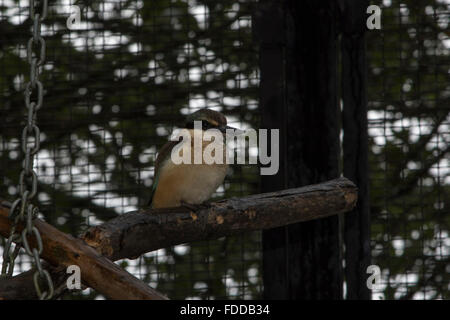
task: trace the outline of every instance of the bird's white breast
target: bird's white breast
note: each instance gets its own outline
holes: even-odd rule
[[[223,163],[204,164],[194,164],[193,157],[191,163],[185,163],[177,164],[173,162],[171,156],[167,159],[160,169],[160,174],[158,184],[153,203],[154,207],[168,207],[179,206],[183,202],[191,204],[200,204],[210,198],[223,181],[226,175],[228,166],[226,162],[226,154],[227,150],[224,144],[219,142],[216,148],[222,150],[225,155]],[[203,142],[202,149],[208,145],[216,143],[217,142]],[[191,147],[192,157],[194,152]]]
[[[168,164],[168,170],[170,171],[174,170],[179,172],[178,177],[179,177],[177,185],[175,188],[180,201],[182,201],[193,204],[199,204],[209,199],[211,196],[223,181],[226,175],[227,169],[225,165],[188,164],[176,165],[172,163],[173,164]]]

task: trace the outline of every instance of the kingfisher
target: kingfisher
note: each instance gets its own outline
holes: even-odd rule
[[[240,130],[228,126],[226,117],[222,113],[209,109],[204,108],[197,111],[187,116],[184,128],[191,138],[186,141],[181,138],[177,141],[168,141],[160,150],[155,162],[154,178],[149,205],[153,208],[160,208],[184,206],[192,209],[204,204],[222,183],[227,173],[228,165],[226,160],[227,150],[225,139],[226,133],[229,133],[231,129],[239,134]],[[201,140],[202,155],[205,148],[212,143],[221,144],[215,146],[223,149],[224,161],[208,164],[203,162],[199,164],[193,162],[176,164],[172,158],[172,150],[180,143],[191,150],[190,155],[194,156],[194,147],[195,135],[200,135],[203,137],[204,132],[209,129],[218,129],[222,135],[223,139],[209,141]],[[201,123],[200,127],[194,123]]]

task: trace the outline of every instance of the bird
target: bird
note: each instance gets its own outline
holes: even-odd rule
[[[203,151],[211,143],[217,143],[219,148],[223,148],[224,162],[207,164],[205,163],[197,164],[192,161],[189,163],[178,163],[174,162],[171,155],[173,148],[180,143],[191,150],[192,158],[194,154],[194,135],[201,134],[202,136],[207,129],[218,129],[222,134],[222,138],[226,136],[227,129],[239,130],[228,126],[226,117],[220,112],[205,108],[203,108],[187,116],[183,129],[186,129],[191,138],[188,142],[181,138],[176,141],[169,141],[159,150],[155,163],[154,176],[149,205],[152,208],[163,208],[184,206],[192,209],[203,205],[223,182],[228,170],[228,165],[226,159],[227,151],[225,139],[217,141],[206,141],[202,139],[201,147]],[[201,121],[201,128],[195,127],[194,121]]]

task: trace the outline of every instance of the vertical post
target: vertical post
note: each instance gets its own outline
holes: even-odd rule
[[[280,136],[279,151],[280,155],[279,170],[276,175],[261,176],[262,192],[267,192],[285,189],[287,185],[287,176],[286,155],[287,147],[286,143],[287,137],[286,126],[287,116],[285,67],[286,41],[285,0],[261,0],[254,18],[255,24],[254,29],[260,45],[260,94],[261,128],[274,129],[280,129]],[[287,227],[281,227],[270,230],[263,231],[263,273],[264,299],[289,299],[289,276],[287,258],[288,251],[286,241]],[[268,146],[270,154],[272,153],[269,142]]]
[[[356,1],[346,0],[341,2],[342,20],[342,36],[341,41],[342,63],[342,89],[343,111],[343,167],[344,175],[356,184],[359,190],[357,206],[345,216],[344,240],[345,246],[345,259],[346,263],[345,276],[347,291],[347,299],[371,299],[370,292],[366,284],[368,274],[366,273],[367,267],[370,263],[370,222],[368,184],[368,142],[367,119],[366,72],[365,31],[366,27],[366,11],[370,1]]]
[[[262,176],[262,192],[316,183],[339,176],[339,158],[340,154],[339,135],[339,117],[337,99],[337,37],[336,22],[337,6],[335,0],[308,0],[304,1],[286,0],[262,0],[255,21],[255,30],[261,43],[260,52],[261,85],[260,106],[262,113],[262,128],[280,128],[280,170],[276,176]],[[263,233],[263,261],[264,295],[265,299],[342,299],[342,288],[339,225],[338,216],[318,220],[265,231]]]

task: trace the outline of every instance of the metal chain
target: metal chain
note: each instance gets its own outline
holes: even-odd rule
[[[21,247],[25,248],[26,253],[32,257],[36,270],[33,277],[34,285],[38,296],[41,300],[53,297],[53,284],[49,272],[41,266],[40,255],[43,250],[42,239],[38,230],[33,223],[40,209],[30,203],[37,191],[37,175],[33,168],[33,161],[40,148],[40,130],[36,123],[36,113],[42,107],[43,95],[43,85],[39,80],[40,70],[45,60],[45,41],[41,34],[41,22],[47,17],[48,0],[39,1],[41,11],[36,13],[35,0],[30,0],[29,14],[33,24],[32,35],[27,44],[27,60],[30,65],[30,79],[25,88],[25,103],[27,110],[27,122],[22,132],[21,148],[25,155],[19,180],[19,188],[20,196],[11,205],[9,218],[13,221],[9,237],[6,241],[3,253],[3,263],[0,276],[8,277],[13,275],[15,260]],[[22,222],[25,226],[21,233],[16,232],[18,222]],[[29,239],[34,236],[36,248],[30,248]],[[41,290],[41,282],[46,283],[46,291]],[[39,46],[39,50],[33,50],[35,46]],[[33,90],[36,97],[32,100]]]

